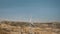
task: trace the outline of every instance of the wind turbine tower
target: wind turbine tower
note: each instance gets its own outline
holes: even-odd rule
[[[30,18],[29,22],[32,24],[33,24],[32,20],[32,16],[30,16]]]
[[[30,29],[30,34],[33,34],[32,29],[33,22],[32,21],[32,16],[30,16],[30,18],[29,22],[31,23],[30,26],[31,26]]]

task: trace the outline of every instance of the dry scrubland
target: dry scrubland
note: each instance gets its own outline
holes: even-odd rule
[[[55,22],[45,23],[34,23],[32,24],[28,22],[20,22],[8,21],[1,21],[0,24],[0,34],[60,34],[60,23],[59,22]]]

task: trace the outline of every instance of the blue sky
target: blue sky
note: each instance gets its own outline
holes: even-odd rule
[[[15,20],[26,20],[30,18],[31,15],[33,20],[37,20],[37,19],[43,22],[46,21],[60,21],[60,0],[0,0],[0,16],[1,20],[2,18],[6,19]]]

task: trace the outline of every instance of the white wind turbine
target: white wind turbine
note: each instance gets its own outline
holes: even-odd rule
[[[29,24],[30,23],[31,23],[30,26],[31,26],[30,29],[30,34],[34,34],[32,32],[32,27],[33,23],[32,20],[32,16],[30,16]]]

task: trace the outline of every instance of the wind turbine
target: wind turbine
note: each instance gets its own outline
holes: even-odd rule
[[[30,18],[29,22],[32,24],[33,24],[32,20],[32,16],[30,16]]]
[[[32,16],[30,16],[30,18],[29,22],[31,23],[30,26],[31,26],[30,29],[30,34],[34,34],[32,32],[32,27],[33,23],[32,20]]]

